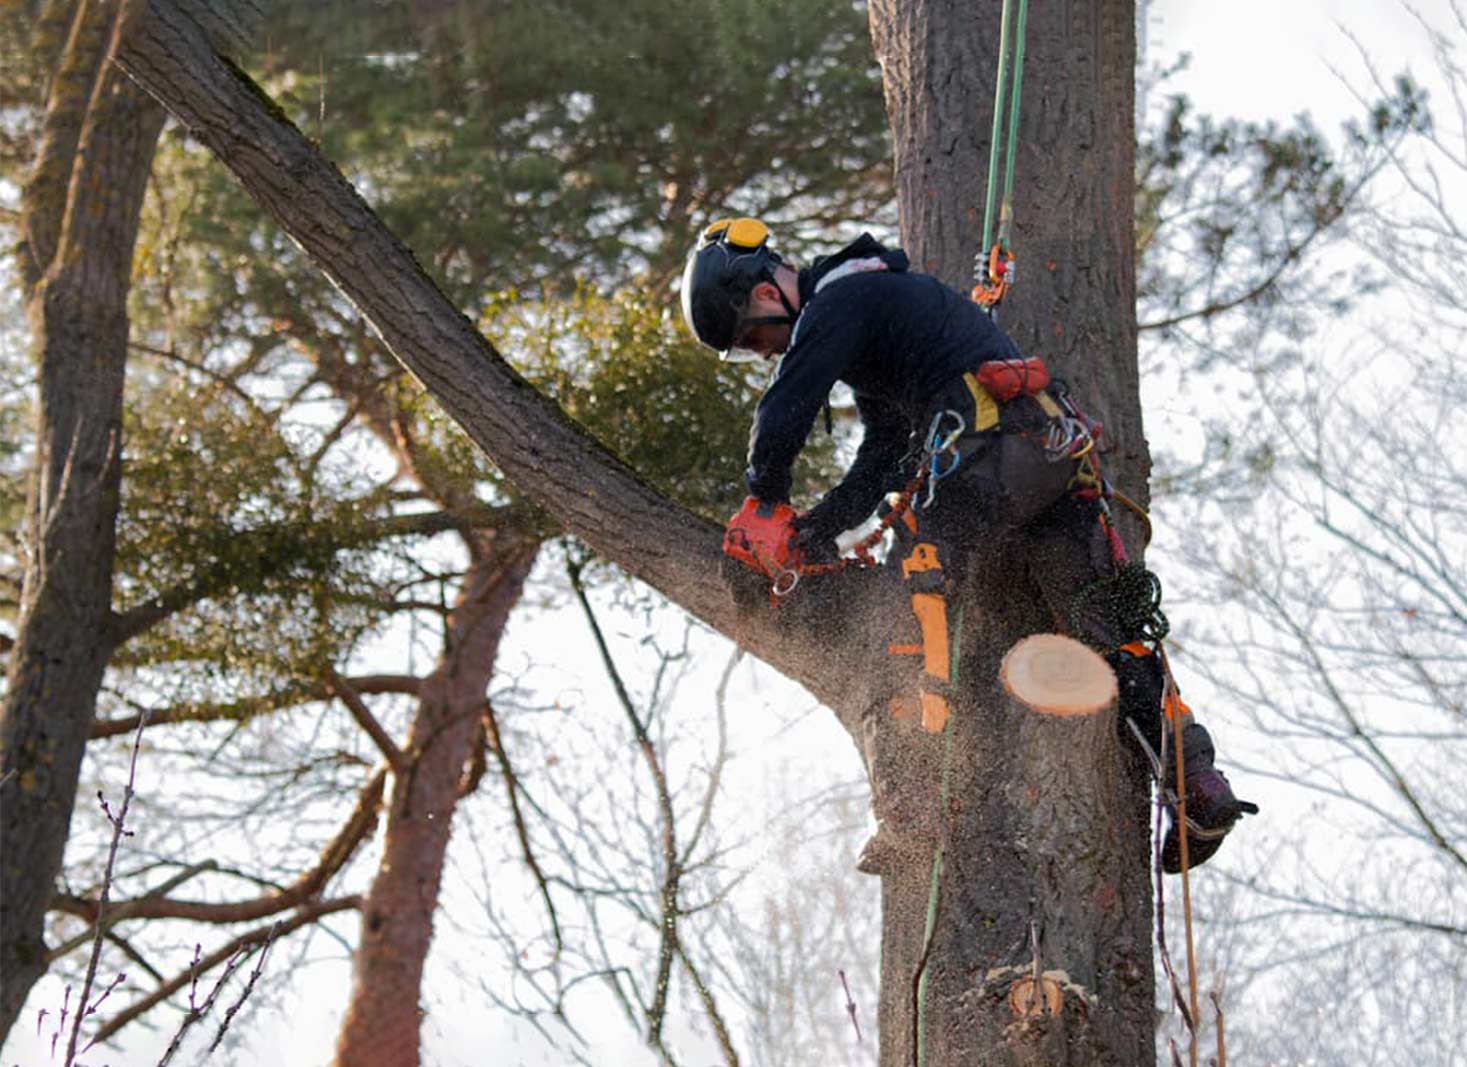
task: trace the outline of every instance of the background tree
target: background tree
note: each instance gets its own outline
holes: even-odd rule
[[[18,88],[46,89],[40,144],[24,188],[18,265],[38,382],[33,476],[25,507],[26,552],[16,625],[0,712],[0,850],[8,857],[0,877],[0,969],[7,975],[0,997],[0,1033],[7,1032],[45,962],[42,926],[52,884],[61,864],[92,707],[107,659],[115,645],[110,601],[114,530],[121,471],[121,409],[128,326],[126,303],[134,239],[152,149],[163,122],[163,111],[114,67],[116,8],[82,3],[68,19],[68,5],[48,2],[39,12],[33,49],[40,57],[57,57],[54,75],[45,80],[21,77]]]
[[[1356,246],[1338,255],[1358,314],[1337,322],[1338,306],[1300,307],[1297,316],[1313,333],[1275,333],[1220,380],[1241,399],[1238,418],[1219,413],[1205,454],[1177,480],[1187,486],[1212,481],[1220,490],[1210,497],[1180,496],[1170,505],[1189,538],[1171,549],[1191,563],[1188,598],[1209,614],[1191,619],[1182,644],[1226,703],[1243,710],[1251,729],[1250,775],[1271,781],[1281,818],[1225,866],[1229,884],[1207,896],[1205,936],[1221,942],[1220,968],[1231,998],[1251,992],[1255,1009],[1229,1023],[1230,1040],[1243,1056],[1288,1058],[1307,1046],[1319,1057],[1383,1062],[1406,1040],[1423,1062],[1452,1063],[1464,1024],[1454,996],[1422,1010],[1401,994],[1409,989],[1460,989],[1463,936],[1461,886],[1467,815],[1449,783],[1464,750],[1461,561],[1467,541],[1459,500],[1466,473],[1453,449],[1439,447],[1460,405],[1460,221],[1443,192],[1462,182],[1463,136],[1458,108],[1462,11],[1454,4],[1437,23],[1416,16],[1416,31],[1438,62],[1407,80],[1384,77],[1364,45],[1357,45],[1365,80],[1360,100],[1385,99],[1345,144],[1348,152],[1386,132],[1389,155],[1348,228]],[[1265,992],[1276,984],[1351,974],[1341,994],[1310,1002],[1305,1016],[1276,1010]],[[1283,925],[1263,939],[1254,933],[1263,923]]]

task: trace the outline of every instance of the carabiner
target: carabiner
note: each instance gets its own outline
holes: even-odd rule
[[[797,570],[791,569],[782,569],[775,576],[771,588],[772,594],[777,597],[783,597],[792,593],[798,584],[800,576]]]

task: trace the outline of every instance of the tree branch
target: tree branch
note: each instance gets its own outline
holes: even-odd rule
[[[188,722],[241,721],[305,701],[329,699],[332,695],[323,681],[315,681],[299,689],[276,694],[256,695],[225,703],[213,704],[186,703],[146,712],[147,727]],[[367,695],[387,693],[414,695],[420,690],[420,679],[410,675],[368,675],[345,680],[357,693]],[[141,712],[133,716],[93,720],[90,739],[106,738],[136,730],[144,716]]]
[[[424,272],[408,249],[383,226],[358,193],[245,74],[213,50],[185,10],[165,0],[125,0],[129,29],[116,60],[229,168],[249,192],[367,318],[390,350],[519,489],[602,555],[799,681],[832,707],[850,701],[853,673],[831,668],[832,635],[850,615],[861,584],[847,579],[839,585],[845,611],[820,611],[821,582],[804,583],[802,626],[778,625],[771,610],[740,616],[719,577],[721,538],[718,527],[662,496],[515,372]]]
[[[639,717],[581,582],[581,565],[568,562],[567,569],[570,583],[590,627],[604,666],[628,720],[653,780],[659,812],[663,875],[659,893],[659,921],[660,941],[652,1004],[647,1008],[648,1042],[666,1056],[662,1033],[670,987],[672,965],[680,947],[678,924],[679,908],[678,898],[682,867],[678,854],[675,832],[675,814],[667,780],[645,722]]]
[[[355,850],[375,827],[387,773],[386,767],[378,770],[366,784],[348,820],[322,852],[316,865],[281,892],[248,900],[222,903],[176,900],[160,897],[146,896],[116,905],[116,911],[127,911],[126,918],[157,919],[181,919],[213,923],[245,922],[280,913],[298,906],[304,907],[345,864]],[[52,901],[52,909],[94,920],[97,910],[97,901],[59,893]]]
[[[257,927],[231,940],[191,967],[108,1020],[93,1038],[93,1043],[108,1040],[123,1028],[192,982],[197,975],[205,973],[225,962],[238,952],[287,935],[328,915],[360,908],[362,899],[358,894],[341,898],[305,904],[287,921]]]
[[[409,760],[384,729],[362,699],[361,694],[332,668],[328,667],[326,681],[327,689],[342,701],[356,722],[368,735],[384,756],[395,775],[402,776],[407,774],[410,768]]]
[[[563,940],[557,914],[547,880],[530,843],[527,827],[519,804],[520,782],[507,753],[492,704],[486,701],[483,714],[488,746],[495,756],[504,779],[512,818],[523,857],[535,879],[551,924],[554,943],[554,959],[558,959],[563,949]]]
[[[234,560],[266,561],[267,567],[251,566],[250,573],[255,582],[279,572],[298,558],[299,554],[281,550],[281,546],[295,544],[336,552],[359,548],[400,537],[423,537],[464,528],[496,528],[514,521],[511,508],[483,506],[473,508],[393,515],[362,522],[344,530],[316,523],[293,523],[271,524],[231,535],[232,559],[217,561],[146,602],[113,616],[113,632],[119,645],[134,638],[173,615],[222,591],[230,590],[239,584],[240,572]]]

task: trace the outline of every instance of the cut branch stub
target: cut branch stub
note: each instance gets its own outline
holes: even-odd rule
[[[1004,658],[999,675],[1009,696],[1029,710],[1043,714],[1064,716],[1093,715],[1110,706],[1117,698],[1117,682],[1109,666],[1094,652],[1072,639],[1056,634],[1038,634],[1018,642]]]

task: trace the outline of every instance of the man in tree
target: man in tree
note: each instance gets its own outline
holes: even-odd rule
[[[710,224],[688,257],[682,281],[683,316],[699,341],[728,358],[782,359],[755,413],[746,478],[750,495],[728,526],[724,549],[730,557],[773,579],[775,593],[789,592],[801,574],[839,568],[836,536],[860,524],[887,498],[879,530],[892,529],[921,643],[890,646],[893,654],[921,653],[923,662],[915,704],[909,694],[894,695],[890,709],[897,718],[918,718],[927,732],[942,731],[950,713],[948,591],[958,587],[973,558],[995,537],[1020,536],[1027,540],[1031,573],[1056,621],[1105,655],[1118,677],[1121,718],[1133,723],[1152,753],[1167,752],[1163,725],[1180,718],[1190,867],[1210,859],[1241,814],[1258,812],[1255,804],[1238,800],[1214,762],[1213,743],[1175,691],[1158,646],[1165,627],[1149,572],[1129,562],[1109,519],[1109,489],[1093,456],[1099,427],[1084,416],[1039,359],[1025,359],[979,305],[927,275],[909,271],[905,252],[885,248],[867,234],[803,271],[786,264],[771,247],[768,228],[743,217]],[[864,436],[846,477],[803,516],[788,506],[792,465],[837,380],[852,388]],[[877,782],[879,830],[863,854],[860,868],[877,874],[910,849],[915,829],[896,826]],[[1163,848],[1163,868],[1174,874],[1183,867],[1175,804]],[[1170,752],[1161,782],[1176,782]]]

